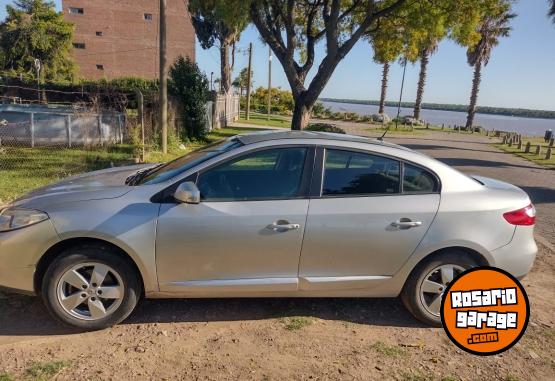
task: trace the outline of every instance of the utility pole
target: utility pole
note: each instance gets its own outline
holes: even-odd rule
[[[213,83],[213,78],[214,72],[211,72],[210,83],[210,90],[212,91],[214,90]]]
[[[167,152],[167,143],[168,127],[167,123],[168,109],[167,84],[167,80],[166,63],[167,59],[166,52],[166,0],[159,0],[160,9],[159,16],[159,20],[160,24],[159,29],[160,44],[159,51],[160,57],[159,61],[160,79],[160,96],[159,94],[160,102],[160,125],[162,133],[162,150],[165,155]]]
[[[250,113],[251,91],[251,84],[252,78],[251,80],[252,60],[252,43],[250,43],[249,46],[249,56],[247,84],[247,92],[246,113],[246,120],[250,120]]]
[[[402,82],[400,92],[400,96],[398,105],[398,109],[396,119],[396,124],[395,126],[397,130],[398,126],[398,122],[400,114],[403,92],[405,77],[407,63],[407,59],[405,57],[404,61],[403,74],[402,78]]]
[[[268,87],[268,107],[267,111],[268,113],[267,117],[268,121],[270,120],[271,112],[271,99],[272,79],[272,51],[270,47],[269,48],[269,66]]]

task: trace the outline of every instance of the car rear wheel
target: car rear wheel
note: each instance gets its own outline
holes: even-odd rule
[[[135,270],[127,261],[112,250],[102,246],[81,246],[68,249],[48,267],[42,282],[42,297],[48,309],[53,316],[65,323],[86,330],[93,330],[102,329],[117,324],[125,319],[135,308],[141,293],[141,286]]]
[[[413,271],[406,282],[401,294],[401,299],[406,308],[419,320],[429,325],[436,326],[441,326],[440,308],[444,292],[453,279],[466,270],[478,265],[470,258],[466,252],[459,250],[452,250],[441,255],[420,263]]]

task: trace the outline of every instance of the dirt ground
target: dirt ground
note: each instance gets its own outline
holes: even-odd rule
[[[94,333],[78,333],[53,321],[37,298],[0,293],[0,381],[15,379],[98,380],[145,379],[268,380],[296,379],[345,380],[555,380],[555,257],[551,214],[555,214],[554,186],[555,171],[544,171],[519,158],[504,154],[494,157],[501,165],[466,164],[465,154],[482,161],[470,147],[478,144],[486,158],[498,153],[471,139],[466,142],[436,143],[438,147],[453,144],[452,148],[430,148],[427,139],[412,139],[406,144],[443,159],[458,160],[458,167],[465,171],[485,171],[489,176],[504,179],[512,172],[516,183],[530,181],[520,175],[537,169],[542,175],[529,175],[538,180],[541,193],[531,193],[540,213],[538,227],[540,251],[533,270],[523,282],[531,302],[531,319],[526,334],[517,345],[505,353],[490,357],[473,356],[462,351],[449,341],[442,329],[424,327],[412,318],[397,299],[288,299],[176,300],[143,301],[128,320],[116,327]]]

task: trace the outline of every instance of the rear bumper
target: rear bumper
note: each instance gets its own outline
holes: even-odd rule
[[[513,238],[509,244],[495,250],[491,251],[493,262],[491,265],[505,270],[516,277],[521,278],[528,274],[532,267],[537,254],[538,249],[533,236],[533,227],[523,226],[517,226]]]

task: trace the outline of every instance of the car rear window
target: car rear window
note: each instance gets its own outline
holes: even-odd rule
[[[337,150],[326,150],[323,186],[322,189],[322,196],[368,195],[381,194],[394,194],[400,192],[400,162],[397,160],[380,156],[351,151]]]
[[[437,180],[430,172],[420,167],[404,163],[403,180],[403,193],[433,193],[438,191],[439,187]]]

